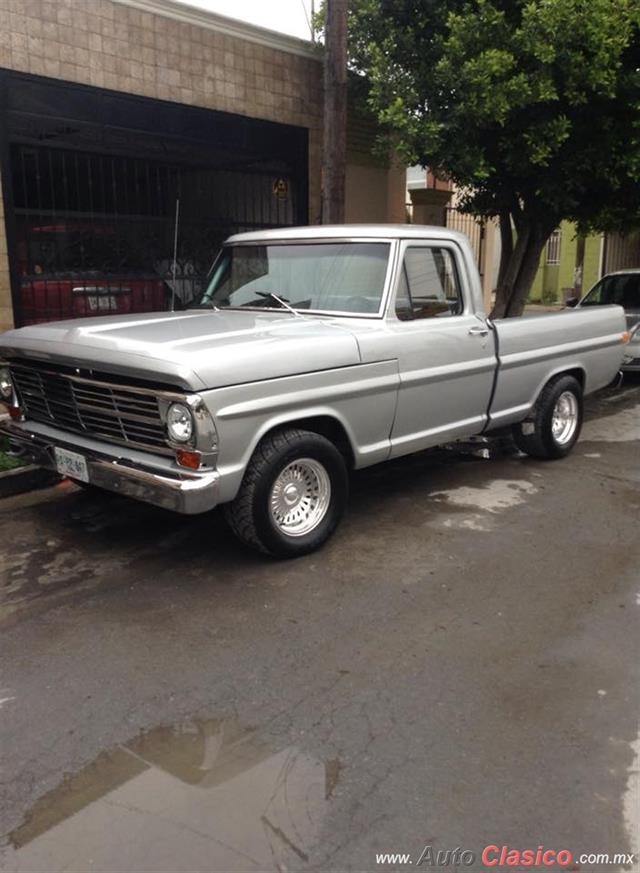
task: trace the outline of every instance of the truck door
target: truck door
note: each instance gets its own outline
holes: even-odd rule
[[[496,363],[494,338],[486,320],[475,313],[460,251],[454,242],[408,240],[401,243],[400,265],[388,320],[399,365],[400,384],[397,411],[391,437],[391,457],[478,433],[486,422]]]

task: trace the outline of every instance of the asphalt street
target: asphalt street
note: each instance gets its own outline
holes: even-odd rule
[[[349,514],[334,539],[322,551],[294,562],[276,562],[245,551],[229,534],[219,512],[187,519],[113,496],[82,492],[68,484],[0,501],[0,611],[0,745],[2,765],[0,868],[4,871],[202,871],[410,869],[425,849],[466,851],[465,861],[447,869],[481,869],[485,846],[570,851],[573,869],[614,870],[623,866],[579,863],[581,853],[638,853],[638,715],[640,711],[640,540],[640,380],[590,401],[582,438],[568,460],[546,463],[501,451],[445,449],[355,473]],[[408,853],[412,859],[377,861],[376,853]]]

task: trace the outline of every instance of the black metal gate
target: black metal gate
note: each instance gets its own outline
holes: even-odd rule
[[[114,312],[143,312],[185,306],[202,292],[209,268],[221,242],[233,232],[307,222],[307,131],[244,118],[25,77],[5,83],[5,137],[3,177],[16,322],[21,324]],[[62,98],[66,100],[64,117],[52,113]],[[86,101],[86,90],[96,92],[98,104]]]

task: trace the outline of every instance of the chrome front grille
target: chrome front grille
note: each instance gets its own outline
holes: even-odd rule
[[[27,418],[67,430],[148,451],[169,455],[173,453],[166,444],[166,436],[156,396],[152,392],[89,379],[49,369],[44,365],[20,362],[10,364],[11,374]]]

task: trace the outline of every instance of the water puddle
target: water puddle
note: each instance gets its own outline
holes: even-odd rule
[[[137,871],[223,871],[285,870],[304,865],[311,847],[316,843],[324,815],[340,774],[339,761],[322,762],[293,747],[277,751],[254,730],[242,729],[235,721],[212,720],[153,730],[99,755],[96,760],[38,801],[20,826],[9,835],[2,859],[2,871]]]
[[[438,499],[444,499],[454,506],[473,507],[493,514],[525,502],[525,496],[537,493],[538,488],[524,480],[506,480],[498,479],[479,487],[462,486],[453,489],[431,492],[430,497]]]
[[[488,532],[493,529],[491,517],[509,508],[526,503],[526,497],[537,493],[538,489],[531,483],[524,480],[509,480],[497,479],[479,487],[461,486],[453,489],[431,492],[430,497],[438,502],[467,511],[443,519],[439,517],[437,523],[450,528]]]

